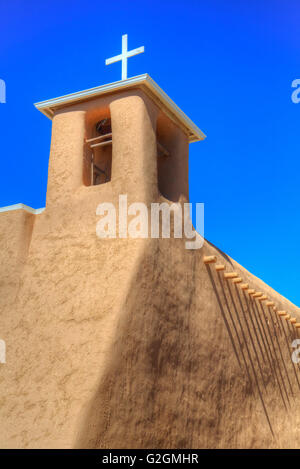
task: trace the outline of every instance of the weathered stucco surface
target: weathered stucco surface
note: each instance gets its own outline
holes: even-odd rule
[[[159,109],[138,91],[60,110],[54,117],[46,211],[39,215],[31,215],[19,210],[0,214],[1,229],[0,336],[7,343],[7,363],[0,365],[0,448],[100,448],[293,447],[300,447],[299,389],[283,334],[278,332],[280,351],[273,335],[276,353],[282,352],[288,374],[272,354],[278,374],[280,365],[283,376],[280,388],[266,359],[261,362],[266,385],[264,389],[255,354],[263,340],[258,332],[243,336],[246,326],[236,293],[232,290],[239,318],[231,328],[243,367],[238,364],[211,279],[212,274],[225,315],[229,316],[221,285],[213,267],[206,268],[202,261],[203,255],[216,254],[220,262],[226,263],[227,271],[235,270],[253,288],[266,294],[281,309],[285,309],[300,321],[299,309],[207,242],[200,251],[188,251],[182,239],[99,239],[96,234],[96,207],[101,202],[118,203],[119,194],[128,194],[128,202],[153,202],[162,200],[158,191],[155,135]],[[97,116],[95,109],[110,109],[113,132],[113,161],[111,182],[101,186],[87,187],[82,184],[83,144],[87,122]],[[187,174],[179,174],[188,164],[178,164],[178,186],[183,188],[182,193],[169,183],[172,198],[186,200]],[[271,433],[257,390],[251,359],[275,437]],[[178,144],[185,152],[181,158],[187,159],[187,140],[178,128]],[[230,313],[236,314],[224,282]],[[295,393],[292,397],[287,375]]]

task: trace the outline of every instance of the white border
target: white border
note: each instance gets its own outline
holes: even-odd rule
[[[0,213],[5,212],[22,209],[32,214],[36,215],[42,213],[45,209],[45,207],[37,209],[35,209],[26,205],[22,203],[17,203],[19,204],[15,204],[3,207],[0,207]]]

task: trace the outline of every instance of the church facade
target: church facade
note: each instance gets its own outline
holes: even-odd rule
[[[188,151],[190,143],[203,140],[205,135],[170,99],[147,74],[112,84],[39,103],[35,107],[52,120],[52,131],[46,208],[37,210],[21,205],[6,208],[0,212],[1,232],[0,334],[6,345],[6,363],[0,364],[0,447],[5,448],[156,448],[272,447],[300,445],[297,429],[299,414],[293,412],[299,397],[298,371],[291,360],[288,345],[298,332],[294,326],[300,319],[298,309],[207,241],[200,250],[186,250],[184,238],[138,238],[120,237],[101,239],[96,235],[97,204],[108,202],[118,207],[120,194],[126,194],[129,202],[183,204],[188,201]],[[297,322],[289,323],[277,311],[283,311]]]

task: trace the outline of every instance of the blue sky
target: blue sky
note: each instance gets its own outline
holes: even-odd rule
[[[300,17],[300,1],[259,0],[162,1],[68,1],[0,0],[1,23],[0,34],[0,79],[5,80],[7,88],[7,104],[0,104],[0,206],[22,202],[37,208],[45,205],[51,122],[33,107],[35,102],[119,80],[121,76],[120,63],[105,67],[105,59],[121,52],[121,35],[127,33],[129,49],[145,45],[145,53],[130,59],[128,63],[128,77],[148,73],[183,110],[207,135],[206,141],[190,145],[190,202],[205,202],[205,234],[208,239],[292,301],[300,306],[299,273],[300,260],[299,245],[300,226],[299,205],[300,104],[291,102],[292,81],[300,77],[299,31]]]

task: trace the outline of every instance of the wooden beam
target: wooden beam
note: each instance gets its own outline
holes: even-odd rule
[[[91,178],[91,187],[94,183],[94,170],[93,168],[94,164],[93,166],[94,158],[94,154],[92,150],[91,155],[91,176],[90,174]]]
[[[112,140],[107,140],[109,141],[106,141],[94,144],[90,146],[90,148],[94,148],[98,147],[112,144]]]
[[[163,155],[170,156],[170,152],[169,154],[168,150],[166,150],[162,144],[159,144],[161,143],[157,141],[157,145],[160,150],[162,151]]]
[[[224,278],[227,279],[232,279],[238,277],[238,274],[235,272],[231,272],[227,273],[224,273]]]
[[[213,255],[211,256],[204,256],[203,259],[204,264],[206,264],[215,263],[217,260],[217,256]]]
[[[96,170],[100,172],[102,174],[106,175],[106,172],[99,167],[94,163],[93,167],[97,169]]]
[[[225,265],[219,264],[215,265],[216,272],[217,271],[222,271],[226,269]]]
[[[262,292],[257,292],[253,294],[253,298],[258,298],[264,295],[263,294]]]
[[[286,315],[287,314],[286,311],[277,311],[277,314],[281,317],[282,315],[282,317]]]
[[[233,283],[237,284],[242,282],[243,281],[242,278],[238,277],[236,278],[235,278],[231,281],[233,281]]]
[[[260,301],[264,301],[268,299],[269,298],[265,295],[262,296],[257,299]]]
[[[86,139],[86,143],[94,142],[96,141],[100,141],[104,139],[105,138],[112,137],[112,133],[108,133],[108,134],[103,135],[88,139]]]
[[[246,290],[249,289],[249,284],[248,283],[244,283],[240,285],[240,287],[242,290]]]

